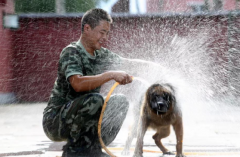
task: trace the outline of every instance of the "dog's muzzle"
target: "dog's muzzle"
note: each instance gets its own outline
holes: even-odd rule
[[[167,112],[169,106],[167,101],[166,101],[161,97],[157,97],[156,101],[152,102],[151,101],[151,105],[152,109],[156,111],[157,113],[157,115],[162,114]]]

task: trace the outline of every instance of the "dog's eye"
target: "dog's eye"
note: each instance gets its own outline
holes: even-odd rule
[[[171,97],[170,94],[166,93],[164,93],[163,96],[164,100],[169,101],[170,101]]]
[[[158,99],[159,95],[155,93],[151,95],[153,96],[151,97],[152,101],[154,101]]]

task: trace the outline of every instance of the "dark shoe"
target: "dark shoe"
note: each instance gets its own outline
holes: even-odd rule
[[[63,151],[62,157],[110,157],[109,155],[103,152],[101,151],[103,150],[86,150],[78,152],[73,152],[70,150],[65,150],[67,151]]]

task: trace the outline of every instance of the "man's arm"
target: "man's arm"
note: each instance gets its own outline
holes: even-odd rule
[[[110,71],[98,75],[92,76],[88,76],[74,75],[69,77],[69,81],[71,85],[76,92],[80,92],[89,91],[98,87],[111,80],[114,80],[120,84],[123,85],[127,84],[132,82],[132,77],[125,72],[119,71]]]

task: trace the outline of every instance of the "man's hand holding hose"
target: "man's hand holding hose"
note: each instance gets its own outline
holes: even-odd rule
[[[122,71],[113,71],[112,74],[113,79],[121,85],[124,85],[132,82],[132,76],[128,75],[126,72]]]

